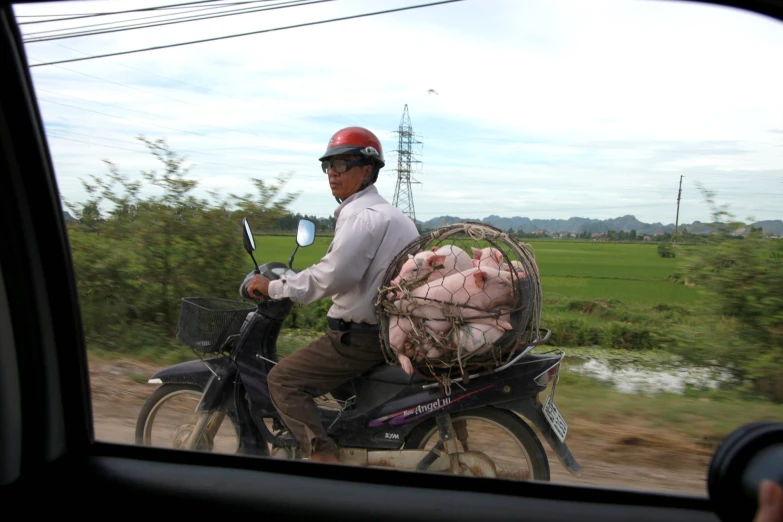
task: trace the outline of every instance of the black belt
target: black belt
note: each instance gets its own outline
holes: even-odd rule
[[[343,331],[358,330],[378,330],[379,326],[376,324],[349,322],[339,319],[327,317],[327,323],[329,328],[333,330]]]

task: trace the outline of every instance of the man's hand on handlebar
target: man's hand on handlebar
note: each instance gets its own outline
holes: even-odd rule
[[[270,281],[267,277],[257,274],[255,274],[248,283],[247,288],[248,295],[255,299],[259,299],[264,296],[268,296],[268,289]]]

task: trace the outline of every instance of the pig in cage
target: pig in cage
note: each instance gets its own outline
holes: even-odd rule
[[[402,367],[409,374],[416,373],[442,383],[456,373],[466,381],[471,372],[487,370],[504,365],[522,349],[540,342],[541,283],[532,248],[497,228],[481,223],[466,222],[445,226],[423,235],[404,248],[391,263],[384,276],[376,303],[380,327],[381,344],[388,363]]]

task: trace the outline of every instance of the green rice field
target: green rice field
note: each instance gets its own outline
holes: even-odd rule
[[[677,271],[677,259],[658,257],[655,244],[609,243],[582,241],[550,241],[531,242],[542,279],[542,287],[545,299],[615,299],[627,304],[654,305],[659,303],[676,304],[687,306],[698,302],[700,297],[696,289],[668,282],[667,277]],[[286,261],[295,247],[294,236],[265,236],[257,235],[256,240],[258,251],[257,259],[259,263],[275,260]],[[317,262],[324,254],[331,240],[330,236],[317,236],[313,246],[298,249],[294,263],[295,268],[304,268]]]

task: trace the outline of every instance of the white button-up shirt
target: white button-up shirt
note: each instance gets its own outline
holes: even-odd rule
[[[318,263],[294,275],[282,277],[269,283],[269,296],[274,299],[289,298],[295,302],[306,304],[331,295],[334,302],[327,316],[347,321],[376,324],[375,303],[384,274],[393,259],[411,242],[420,236],[413,221],[381,196],[373,184],[363,190],[350,196],[339,205],[334,214],[337,219],[334,238],[325,255]]]

